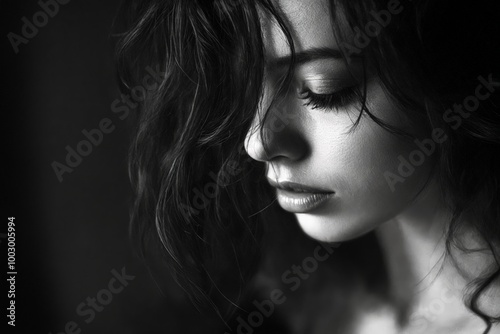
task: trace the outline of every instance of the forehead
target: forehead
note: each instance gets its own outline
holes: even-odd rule
[[[293,40],[296,52],[302,51],[313,48],[327,47],[337,49],[337,44],[334,37],[328,0],[276,0],[274,3],[288,28]],[[261,12],[261,18],[263,30],[264,44],[267,56],[272,58],[285,56],[290,54],[290,49],[285,36],[275,19],[268,13]]]

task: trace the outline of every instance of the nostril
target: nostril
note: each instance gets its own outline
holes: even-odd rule
[[[265,162],[270,162],[277,158],[284,158],[293,161],[297,161],[307,156],[309,150],[306,140],[298,131],[288,127],[285,128],[281,131],[273,131],[266,127],[251,131],[248,132],[245,140],[244,146],[249,156],[256,161]]]

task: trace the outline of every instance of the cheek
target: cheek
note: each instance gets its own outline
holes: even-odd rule
[[[401,158],[408,157],[415,148],[413,143],[391,134],[365,117],[353,133],[337,135],[330,139],[331,146],[324,145],[322,148],[323,154],[320,155],[321,165],[328,167],[328,178],[341,200],[345,201],[350,208],[359,208],[373,215],[376,212],[397,212],[416,195],[425,183],[430,171],[430,162],[425,162],[420,166],[416,167],[411,175],[405,177],[395,185],[390,183],[387,175],[396,175]],[[321,142],[325,142],[324,138]]]
[[[348,115],[340,113],[332,115],[324,113],[322,122],[315,122],[318,126],[313,137],[314,146],[312,166],[320,166],[323,171],[323,181],[335,190],[337,198],[320,213],[313,215],[297,215],[298,220],[305,232],[314,238],[326,241],[340,241],[350,239],[366,233],[402,212],[416,197],[427,181],[431,171],[431,161],[427,161],[415,168],[414,172],[393,188],[387,180],[388,173],[396,173],[400,163],[399,156],[407,158],[416,147],[411,140],[401,138],[388,132],[367,117],[363,117],[357,128],[350,132],[353,121],[357,115]],[[406,122],[400,117],[401,113],[381,93],[372,104],[371,112],[384,121],[401,129],[408,130]]]
[[[350,112],[327,113],[316,115],[315,120],[317,127],[312,134],[313,150],[313,158],[318,166],[324,166],[339,192],[345,191],[344,195],[348,195],[359,190],[368,191],[375,191],[388,196],[393,192],[386,180],[385,175],[389,172],[396,172],[399,162],[399,157],[408,157],[416,147],[412,140],[391,133],[377,124],[367,115],[363,115],[358,125],[353,129],[353,124],[359,113],[356,109]],[[417,135],[417,129],[412,129],[408,122],[402,117],[403,113],[387,99],[381,88],[377,84],[368,94],[373,97],[368,104],[372,114],[384,122],[413,135]],[[409,177],[399,185],[408,185],[412,183],[410,179],[417,179],[428,172],[427,166],[424,164],[415,169],[415,177]]]

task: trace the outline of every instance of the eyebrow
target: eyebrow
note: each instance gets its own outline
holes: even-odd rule
[[[343,59],[342,53],[338,50],[326,47],[322,47],[318,48],[313,48],[298,52],[295,53],[295,65],[302,65],[314,61],[322,59]],[[291,54],[286,56],[278,57],[270,60],[268,63],[269,66],[281,68],[287,66],[291,63]]]

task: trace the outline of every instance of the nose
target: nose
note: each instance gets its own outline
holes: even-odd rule
[[[252,125],[246,135],[245,142],[245,148],[250,157],[261,162],[271,162],[280,159],[291,161],[297,161],[302,159],[307,155],[308,147],[307,142],[301,130],[300,118],[298,114],[299,110],[294,110],[294,107],[283,103],[279,103],[269,108],[266,113],[258,112],[254,118]]]

